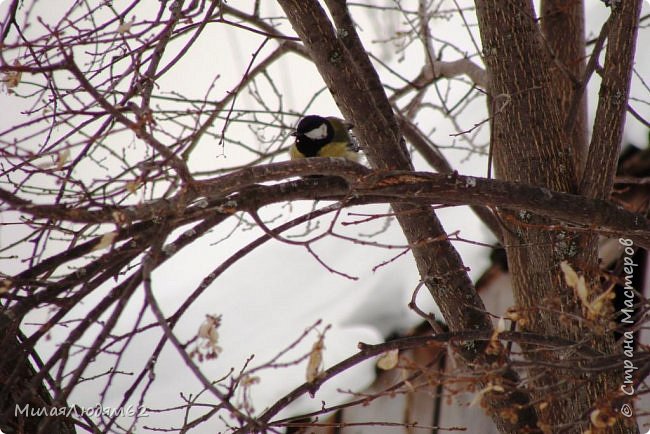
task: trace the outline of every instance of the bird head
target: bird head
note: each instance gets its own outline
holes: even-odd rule
[[[297,138],[296,141],[301,141],[321,143],[326,143],[330,141],[334,134],[334,128],[331,122],[326,118],[316,115],[308,115],[301,119],[298,124],[296,130],[293,134]]]

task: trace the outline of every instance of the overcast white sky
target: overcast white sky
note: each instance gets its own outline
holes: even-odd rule
[[[319,320],[332,326],[326,335],[324,361],[329,366],[353,354],[359,341],[377,344],[388,332],[408,329],[419,322],[419,318],[406,307],[419,277],[411,255],[405,255],[373,272],[374,267],[395,255],[399,251],[367,247],[329,238],[313,246],[330,267],[359,278],[354,281],[328,272],[305,252],[304,248],[271,241],[233,266],[198,299],[176,329],[183,340],[194,335],[206,314],[223,314],[219,345],[224,349],[219,358],[199,365],[210,379],[223,377],[231,368],[240,369],[247,358],[254,354],[253,366],[268,360],[302,333],[304,329]],[[199,97],[207,93],[216,70],[223,74],[210,94],[217,97],[239,80],[259,42],[244,32],[234,33],[222,26],[211,26],[187,55],[192,59],[182,63],[158,83],[161,88]],[[242,231],[219,243],[237,223],[234,219],[180,253],[154,274],[153,284],[159,301],[166,313],[172,312],[211,270],[247,243],[261,235],[259,230]],[[157,378],[145,404],[154,409],[183,404],[178,393],[195,394],[201,389],[173,349],[167,349],[158,361]],[[295,57],[277,63],[272,69],[284,96],[284,109],[298,111],[323,85],[314,67]],[[252,389],[253,404],[259,411],[303,381],[306,367],[302,365],[260,373],[261,382]],[[402,63],[389,56],[391,49],[377,50],[373,41],[393,31],[406,28],[401,19],[385,20],[379,34],[370,15],[355,12],[364,42],[404,75],[413,77],[418,73],[408,68],[419,63],[420,51],[408,50]],[[368,362],[321,389],[314,400],[304,399],[290,410],[296,412],[320,407],[323,400],[330,405],[343,397],[336,389],[357,389],[371,383],[375,367]],[[492,241],[468,208],[443,209],[439,213],[448,232],[459,230],[463,238],[481,242]],[[192,171],[207,170],[233,164],[241,158],[234,145],[221,149],[204,140],[190,162]],[[25,101],[3,92],[0,96],[0,130],[24,120]],[[489,249],[456,242],[456,246],[475,280],[486,267]],[[460,151],[446,151],[446,155],[462,174],[485,175],[486,159]],[[124,371],[149,355],[158,333],[150,333],[137,338],[124,357]],[[456,23],[439,20],[433,27],[433,31],[472,51],[467,32]],[[458,132],[434,112],[428,111],[426,121],[436,127],[435,137],[439,144],[451,145],[455,139],[449,135]],[[589,35],[593,37],[609,11],[599,1],[588,1]],[[78,388],[71,401],[87,407],[97,404],[97,385],[91,382]],[[647,130],[631,118],[627,123],[626,142],[647,143]],[[355,235],[373,233],[383,228],[385,219],[359,226],[337,227],[338,231]],[[394,222],[375,240],[402,246],[405,240]],[[330,96],[323,94],[310,111],[325,114],[338,114]],[[180,424],[179,414],[170,419],[165,415],[152,413],[145,424],[160,427]],[[128,332],[142,305],[131,303],[118,329]],[[53,330],[52,339],[39,346],[45,357],[66,334],[65,330]],[[284,216],[272,224],[288,220],[287,207],[276,206],[263,210],[262,217]],[[649,81],[650,57],[637,55],[637,71]],[[13,274],[24,269],[22,262],[2,260],[0,267],[4,273]],[[111,389],[108,405],[121,399],[125,382],[118,381]],[[51,16],[64,2],[43,2],[42,17]],[[14,228],[0,228],[0,243],[5,244],[18,235]],[[317,337],[313,334],[290,354],[294,357],[305,353]],[[347,210],[361,213],[388,212],[386,205]],[[424,290],[418,300],[424,311],[436,310]],[[290,214],[294,217],[311,208],[311,203],[294,204]],[[246,130],[235,125],[229,133],[247,140],[253,139]],[[252,98],[244,95],[236,101],[239,108],[253,106]],[[636,78],[633,90],[647,101],[649,97]],[[477,111],[474,119],[463,119],[466,129],[485,115]],[[34,322],[47,318],[49,313],[43,311],[30,316]],[[142,19],[146,11],[143,7],[126,21]],[[637,109],[650,118],[650,107],[639,104]],[[191,431],[200,434],[215,431],[207,426]],[[380,74],[393,84],[398,83],[380,67]],[[0,16],[4,16],[8,1],[0,5]],[[343,212],[343,222],[357,219]],[[423,162],[416,161],[418,168],[427,170]],[[640,42],[641,52],[650,40],[646,40]],[[264,7],[274,7],[275,3],[263,2]],[[322,220],[321,227],[325,227],[330,217]],[[103,293],[99,291],[93,298],[100,299]],[[590,108],[593,114],[594,101],[591,97]],[[594,95],[596,82],[589,88]],[[142,301],[142,294],[133,300]]]

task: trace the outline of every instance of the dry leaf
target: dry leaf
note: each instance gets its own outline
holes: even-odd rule
[[[307,365],[306,378],[307,382],[311,383],[315,381],[322,374],[323,360],[323,352],[324,348],[323,336],[320,336],[318,340],[315,342],[309,355],[308,366]]]
[[[0,281],[0,294],[2,294],[6,292],[12,287],[13,283],[13,281],[9,279],[2,279],[4,280]]]
[[[137,192],[137,191],[139,187],[140,183],[139,181],[130,181],[126,183],[126,188],[128,192],[132,194]]]
[[[64,166],[69,160],[70,155],[70,151],[69,149],[65,149],[63,150],[57,154],[57,158],[56,165],[57,170],[61,170]]]
[[[576,294],[584,307],[589,307],[588,292],[584,276],[579,276],[576,272],[567,261],[562,261],[560,264],[561,269],[564,274],[566,284],[573,289]]]
[[[574,289],[577,287],[579,280],[579,276],[567,261],[563,261],[560,263],[560,267],[564,275],[566,283],[568,286]]]
[[[129,32],[131,29],[134,23],[134,21],[130,21],[132,22],[125,22],[119,25],[117,31],[117,33],[122,35]]]
[[[210,345],[215,347],[218,342],[219,335],[217,330],[220,324],[220,316],[206,315],[206,319],[201,325],[197,334],[198,337],[207,340]]]
[[[506,330],[506,326],[505,319],[504,317],[499,317],[499,318],[495,332],[498,334]]]
[[[111,246],[114,240],[117,236],[118,235],[116,231],[112,231],[107,233],[102,236],[98,244],[93,247],[92,251],[95,251],[103,249],[107,247]]]
[[[384,370],[390,370],[396,367],[398,363],[399,357],[399,349],[394,349],[388,351],[384,353],[378,358],[377,365],[378,368]]]
[[[218,345],[219,337],[218,329],[221,322],[221,315],[206,315],[206,318],[199,328],[197,335],[199,342],[196,348],[189,353],[191,357],[197,356],[200,362],[204,359],[216,359],[222,350]]]
[[[9,71],[7,72],[3,72],[3,78],[0,80],[5,83],[5,88],[8,90],[17,87],[21,81],[22,73],[21,71]],[[14,66],[21,66],[21,64],[17,59],[13,63]]]
[[[492,392],[502,393],[505,391],[503,387],[499,385],[493,385],[492,383],[488,383],[485,388],[484,388],[479,391],[478,391],[476,395],[472,401],[469,406],[471,407],[474,406],[481,401],[482,397],[486,394]]]
[[[567,261],[561,261],[560,266],[564,274],[567,285],[573,289],[581,303],[588,319],[595,319],[607,312],[602,310],[608,306],[606,301],[610,300],[615,295],[612,291],[613,287],[598,296],[592,301],[589,300],[590,296],[590,291],[586,283],[584,276],[579,276]]]
[[[116,224],[121,227],[126,225],[128,221],[127,217],[123,212],[119,211],[112,211],[112,216]]]

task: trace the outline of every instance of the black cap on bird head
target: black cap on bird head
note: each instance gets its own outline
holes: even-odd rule
[[[293,134],[296,138],[296,146],[300,152],[309,157],[316,156],[319,150],[333,139],[335,133],[334,128],[329,120],[323,117],[316,115],[309,115],[302,118],[298,124],[296,130]]]
[[[331,140],[334,134],[334,128],[328,119],[317,115],[309,115],[302,118],[299,122],[294,135],[299,138],[303,137],[310,140],[318,142],[322,141],[326,142]]]

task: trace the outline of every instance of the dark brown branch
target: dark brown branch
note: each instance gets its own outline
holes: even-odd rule
[[[608,48],[606,52],[603,76],[600,88],[593,133],[584,173],[580,186],[580,192],[591,198],[607,198],[611,191],[615,174],[626,115],[634,58],[640,12],[643,0],[621,1],[618,7],[612,9],[612,15],[609,20]]]
[[[256,166],[209,180],[196,182],[196,191],[207,200],[204,207],[191,203],[187,208],[180,206],[187,198],[177,197],[144,205],[137,211],[124,207],[109,207],[105,210],[91,211],[77,211],[49,205],[35,205],[0,189],[0,197],[14,209],[35,217],[46,218],[56,215],[61,220],[90,223],[114,221],[113,213],[131,213],[131,224],[158,218],[178,218],[177,224],[186,224],[218,209],[225,213],[232,213],[287,200],[334,199],[345,200],[348,196],[376,203],[390,201],[427,204],[471,205],[525,210],[557,220],[558,224],[574,224],[585,230],[636,239],[642,247],[650,246],[650,225],[644,216],[627,211],[607,201],[590,199],[581,196],[513,182],[460,175],[402,171],[376,172],[354,163],[337,159],[315,158]],[[301,180],[270,186],[258,185],[257,182],[278,181],[290,176],[306,176],[315,174],[328,174],[326,178]],[[77,256],[89,251],[98,240],[78,246]]]
[[[325,383],[336,376],[361,362],[395,349],[404,350],[421,348],[432,342],[448,343],[473,342],[493,339],[492,333],[487,331],[467,331],[463,332],[450,332],[433,335],[402,338],[376,345],[358,344],[360,352],[325,370],[315,382],[302,384],[277,401],[273,406],[263,412],[256,420],[257,428],[272,425],[271,419],[282,410],[301,396],[309,393],[313,393]],[[505,331],[498,334],[499,340],[516,342],[520,344],[533,344],[540,348],[548,348],[557,351],[561,348],[570,349],[582,363],[579,367],[575,361],[570,361],[564,364],[561,369],[571,370],[584,370],[590,365],[597,370],[605,370],[622,363],[623,357],[619,355],[604,355],[594,351],[591,347],[555,336],[542,336],[531,333]],[[636,353],[635,362],[640,366],[650,363],[650,353]],[[247,425],[234,433],[239,434],[254,432],[254,426]]]
[[[442,174],[453,172],[452,167],[442,153],[441,154],[414,125],[407,119],[403,117],[398,118],[401,130],[406,138],[418,151],[436,171]],[[503,243],[502,229],[498,220],[490,209],[482,206],[472,206],[473,211],[488,228],[499,242]]]
[[[139,118],[137,123],[130,120],[119,110],[112,104],[107,101],[104,97],[88,80],[84,74],[78,67],[74,61],[71,54],[67,53],[63,50],[66,61],[67,68],[77,80],[83,89],[91,95],[99,105],[118,121],[134,132],[137,136],[143,140],[164,157],[166,161],[175,169],[181,179],[190,185],[193,180],[186,163],[173,153],[168,147],[146,132],[142,123],[147,121]]]
[[[567,112],[564,126],[565,132],[569,132],[574,129],[574,124],[578,115],[581,103],[584,97],[584,93],[593,73],[598,65],[598,60],[605,43],[609,28],[610,18],[603,25],[596,41],[590,57],[585,68],[584,75],[581,80],[580,84],[574,91],[571,103]]]

